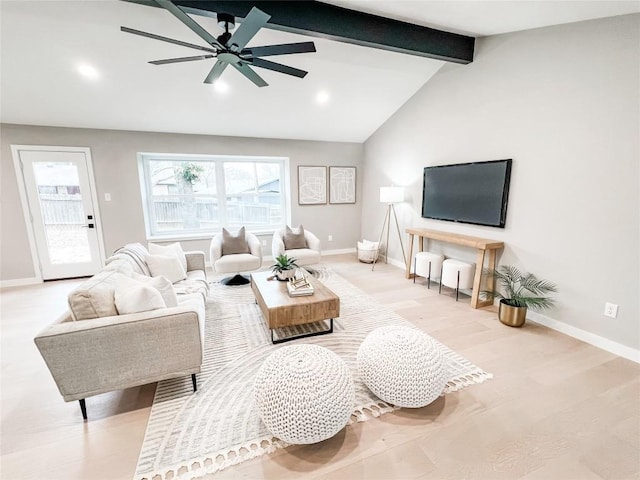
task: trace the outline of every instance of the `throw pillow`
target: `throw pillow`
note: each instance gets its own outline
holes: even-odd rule
[[[151,286],[128,277],[124,275],[119,274],[115,284],[114,297],[117,310],[120,315],[149,311],[166,307],[161,295],[157,289]]]
[[[150,270],[152,276],[165,276],[171,283],[175,283],[186,278],[186,273],[180,262],[176,256],[150,255],[145,259]]]
[[[174,288],[172,284],[167,278],[163,276],[151,277],[133,272],[133,279],[142,283],[144,283],[157,289],[163,298],[166,307],[174,307],[178,306],[177,296]]]
[[[181,263],[182,267],[185,272],[187,271],[187,263],[185,254],[179,242],[177,242],[172,244],[164,246],[151,243],[148,244],[149,248],[149,253],[152,255],[158,255],[169,256],[173,255],[177,257]]]
[[[285,232],[283,238],[284,244],[286,250],[308,248],[307,243],[305,239],[304,233],[304,229],[302,225],[297,228],[292,230],[289,226],[286,226]]]
[[[230,233],[224,228],[222,230],[222,255],[250,253],[249,247],[245,235],[245,227],[242,227],[235,236]]]
[[[73,316],[74,320],[83,320],[117,315],[117,311],[114,300],[114,292],[117,276],[125,273],[116,269],[109,269],[105,268],[89,279],[83,282],[68,295],[68,303]]]

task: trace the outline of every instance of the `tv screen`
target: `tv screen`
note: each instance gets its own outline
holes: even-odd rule
[[[508,196],[512,159],[503,160],[424,167],[422,217],[426,218],[504,228],[506,219]]]

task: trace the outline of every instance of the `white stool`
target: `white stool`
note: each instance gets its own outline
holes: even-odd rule
[[[414,284],[416,275],[418,275],[427,278],[427,285],[430,289],[430,282],[432,274],[438,274],[442,268],[442,264],[444,260],[444,256],[442,255],[429,252],[418,252],[415,257],[414,262]]]
[[[453,259],[446,259],[442,264],[442,268],[439,293],[441,293],[442,285],[456,289],[456,301],[458,301],[459,290],[472,288],[473,284],[473,279],[476,265]]]

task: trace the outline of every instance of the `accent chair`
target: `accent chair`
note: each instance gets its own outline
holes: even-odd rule
[[[301,224],[298,228],[292,229],[288,226],[284,229],[280,229],[274,232],[272,243],[272,254],[274,259],[280,255],[285,255],[297,259],[296,263],[300,266],[316,264],[320,262],[321,258],[321,243],[317,236],[305,229]]]
[[[212,239],[210,246],[210,259],[213,270],[218,273],[237,273],[234,276],[225,278],[221,280],[222,284],[231,286],[248,284],[251,280],[246,276],[242,275],[241,272],[248,272],[257,270],[261,268],[263,259],[262,246],[259,239],[253,233],[247,232],[243,226],[236,235],[230,234],[227,230],[223,228],[222,233],[215,235]]]

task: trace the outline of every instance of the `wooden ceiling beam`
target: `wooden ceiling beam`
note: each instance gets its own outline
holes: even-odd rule
[[[218,12],[230,14],[241,19],[245,17],[253,6],[272,16],[266,27],[272,29],[322,38],[363,46],[457,63],[466,64],[473,62],[475,38],[422,26],[348,9],[317,1],[274,1],[210,0],[173,0],[175,4],[183,8],[187,13],[215,17]],[[129,2],[158,7],[153,0],[124,0]]]

